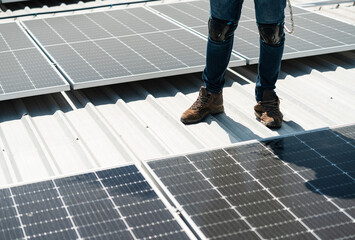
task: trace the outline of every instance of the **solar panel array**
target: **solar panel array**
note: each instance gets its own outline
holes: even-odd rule
[[[143,8],[130,8],[128,9],[52,18],[24,21],[24,24],[68,77],[75,89],[121,82],[145,79],[199,71],[203,70],[205,63],[206,40],[170,22]],[[231,62],[232,66],[244,65],[246,61],[233,55]]]
[[[149,161],[145,164],[171,198],[176,206],[190,223],[208,239],[351,239],[355,237],[355,125],[336,129],[319,131],[260,142],[249,143],[221,149],[160,160]]]
[[[145,165],[165,193],[180,212],[187,225],[176,214],[171,212],[135,165],[131,165],[29,184],[0,189],[0,239],[180,239],[195,239],[188,227],[201,239],[348,239],[355,238],[355,125],[346,127],[312,132],[257,142],[251,142],[220,149],[158,160],[146,161]]]
[[[69,85],[34,44],[17,23],[6,23],[0,25],[0,100],[12,99],[13,98],[30,96],[61,91],[65,90],[69,90]]]
[[[296,32],[293,35],[287,34],[283,59],[302,57],[355,49],[355,26],[313,13],[293,6],[293,12]],[[189,2],[182,2],[150,6],[155,10],[193,30],[207,37],[208,33],[207,21],[209,17],[210,10],[208,1],[191,1]],[[237,53],[247,58],[249,64],[257,63],[259,54],[259,34],[255,21],[255,14],[253,1],[244,1],[243,5],[242,14],[238,27],[235,33],[234,46],[233,50]],[[286,10],[286,25],[290,26],[288,11]]]
[[[1,203],[0,210],[0,239],[113,239],[190,239],[177,221],[139,171],[135,165],[128,166],[47,181],[19,186],[0,190],[0,199]]]
[[[201,71],[205,65],[205,59],[207,28],[207,20],[209,16],[209,6],[208,1],[199,1],[157,4],[152,4],[148,7],[136,7],[110,11],[23,21],[22,25],[40,47],[36,46],[25,31],[16,23],[0,24],[0,71],[5,74],[0,75],[0,100],[69,90],[69,86],[50,61],[54,63],[74,89],[104,85],[123,82],[140,80]],[[295,35],[288,35],[283,59],[355,49],[355,26],[344,23],[294,7],[294,16],[297,30]],[[251,1],[245,1],[241,20],[235,35],[236,43],[229,67],[245,65],[247,63],[257,63],[259,52],[259,36],[255,22],[253,5]],[[40,49],[45,51],[46,56]]]

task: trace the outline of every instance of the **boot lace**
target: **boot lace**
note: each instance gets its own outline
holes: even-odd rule
[[[269,117],[276,116],[280,116],[281,114],[278,107],[278,99],[273,99],[271,100],[263,101],[261,102],[266,112],[266,113]]]
[[[197,99],[193,104],[191,107],[192,110],[199,110],[203,108],[208,102],[209,99],[211,95],[208,95],[210,94],[204,96],[201,94],[200,94]]]

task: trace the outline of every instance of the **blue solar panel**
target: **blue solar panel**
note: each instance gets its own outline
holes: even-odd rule
[[[310,132],[287,137],[280,137],[265,141],[243,144],[216,150],[159,160],[148,161],[146,166],[159,181],[168,194],[192,226],[196,226],[206,238],[217,239],[279,239],[283,238],[308,239],[349,239],[355,237],[355,178],[355,126]]]
[[[24,237],[23,230],[21,223],[18,217],[18,214],[15,207],[15,203],[13,201],[10,190],[8,189],[1,189],[0,192],[0,227],[1,225],[0,232],[0,239],[20,239]]]
[[[0,210],[0,220],[1,226],[0,239],[18,239],[22,238],[31,239],[190,239],[174,216],[162,201],[134,164],[123,167],[78,175],[30,184],[23,185],[0,190],[1,205]]]

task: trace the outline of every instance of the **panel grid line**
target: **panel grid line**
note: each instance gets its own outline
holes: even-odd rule
[[[64,220],[69,218],[68,216],[64,216],[66,217],[53,218],[49,220],[40,221],[32,223],[24,224],[24,227],[42,225],[40,224],[47,223],[55,222],[59,220]],[[69,228],[66,229],[73,229],[73,227]]]
[[[204,21],[203,21],[197,17],[182,11],[183,10],[181,10],[177,8],[172,5],[169,5],[169,7],[179,12],[184,14],[197,20],[202,22],[206,22]]]
[[[231,155],[224,149],[222,150],[230,157],[242,168],[261,186],[263,187],[263,191],[264,190],[270,194],[273,198],[275,200],[286,210],[294,217],[294,221],[295,220],[303,225],[307,230],[309,232],[315,237],[318,239],[321,239],[318,235],[303,222],[302,219],[298,218],[285,204],[281,202],[279,198],[275,196],[272,192],[259,181],[259,179],[255,178],[253,174],[251,174],[248,170],[244,168],[241,163],[240,163]]]
[[[344,213],[352,222],[355,222],[354,218],[348,214],[349,213],[343,211],[343,208],[342,208],[333,201],[332,199],[325,195],[317,188],[311,183],[309,183],[314,189],[314,190],[327,199],[327,201],[333,204],[339,211]],[[307,179],[306,179],[290,166],[289,164],[285,163],[284,164],[294,172],[294,174],[298,176],[304,180],[304,182],[307,182]],[[321,154],[316,151],[300,139],[296,136],[295,137],[304,144],[308,146],[311,150],[315,152],[321,156],[322,156]],[[263,146],[266,150],[273,154],[269,149],[264,146]],[[278,156],[276,156],[278,159],[282,161]]]
[[[89,236],[84,239],[97,239],[101,237],[107,236],[108,235],[112,235],[112,234],[125,232],[125,230],[114,230],[116,231],[111,231],[109,232],[96,234],[95,236]]]
[[[128,215],[124,218],[135,217],[140,216],[152,213],[163,212],[161,211],[166,211],[166,209],[159,209],[155,210],[151,210],[143,212],[133,214],[129,215]],[[122,205],[119,207],[116,208],[119,209],[123,207],[131,206],[135,206],[133,204],[131,205]],[[137,227],[133,227],[131,228],[135,228]],[[144,202],[139,202],[142,203]]]
[[[347,176],[354,182],[355,182],[355,178],[349,175],[349,173],[345,171],[338,166],[334,163],[328,160],[327,157],[318,152],[317,150],[313,148],[296,136],[297,139],[301,141],[301,142],[307,146],[313,151],[317,153],[320,157],[324,159],[328,162],[333,166],[335,167],[342,172],[342,174],[346,175]],[[346,142],[346,144],[351,145],[352,147],[352,145]]]
[[[55,181],[54,180],[50,181],[52,182],[57,193],[61,202],[62,203],[67,215],[68,215],[68,217],[70,221],[73,226],[73,228],[78,237],[78,239],[82,239],[78,230],[78,228],[75,224],[73,220],[73,218],[70,213],[67,206],[66,205],[64,201],[63,197],[60,192],[58,186],[57,186]]]
[[[257,48],[259,48],[259,46],[254,44],[253,43],[246,40],[242,38],[237,36],[236,34],[235,37],[239,40],[241,40],[246,43]],[[253,33],[257,33],[255,31],[249,28],[245,27],[241,25],[240,24],[239,29],[240,27]]]
[[[84,43],[91,41],[95,41],[108,40],[115,39],[117,40],[121,38],[132,37],[137,36],[137,34],[129,34],[117,36],[114,35],[108,31],[92,19],[87,15],[85,15],[89,20],[106,32],[112,36],[110,37],[106,37],[91,39],[83,40],[71,41],[70,44],[75,44]],[[183,30],[180,28],[171,28],[173,29],[168,29],[163,31],[159,30],[160,31],[152,31],[141,33],[139,34],[142,35],[148,35],[158,33],[164,33],[173,32],[179,30]],[[44,45],[44,47],[48,47],[59,46],[68,45],[69,43],[63,42],[65,43],[56,43],[48,44]],[[21,49],[17,50],[8,50],[2,52],[18,51],[23,50],[27,50],[25,49]]]
[[[181,231],[169,232],[161,234],[159,234],[159,237],[163,237],[171,235],[182,232],[185,232],[183,230],[179,230]],[[141,240],[149,240],[153,238],[150,237],[145,237],[141,238]]]
[[[332,30],[340,32],[351,36],[355,37],[355,35],[348,32],[337,29],[330,26],[314,20],[302,17],[303,16],[297,15],[301,18],[305,20],[311,21],[311,22],[319,24],[322,26],[332,29]],[[344,42],[343,44],[345,44]]]
[[[138,239],[132,230],[132,229],[129,225],[125,218],[121,212],[118,207],[113,200],[113,198],[109,193],[100,178],[95,171],[94,174],[101,186],[111,203],[113,204],[114,208],[121,218],[123,222],[127,228],[127,229],[134,239]]]
[[[124,221],[124,218],[117,218],[119,219],[115,218],[117,219],[111,219],[100,221],[93,222],[85,224],[81,224],[80,227],[83,228],[98,225],[96,224],[109,223],[113,223],[117,221],[117,220],[121,220]],[[124,232],[127,230],[125,229],[121,229],[116,232]],[[93,212],[86,212],[82,215],[87,215],[89,213],[95,213]],[[75,217],[80,216],[79,214],[77,215],[75,215]],[[110,209],[105,209],[108,210]],[[100,212],[99,210],[98,212]],[[96,234],[95,236],[97,236]]]
[[[70,228],[61,228],[63,229],[51,231],[48,235],[50,235],[64,231],[67,231],[72,229]],[[30,236],[29,239],[34,238],[40,237],[47,236],[47,233],[46,235],[39,233],[41,234],[35,234]]]
[[[19,60],[18,58],[12,50],[11,52],[12,54],[26,76],[30,82],[34,89],[35,88],[36,88],[30,77],[27,72],[24,68],[22,64]],[[11,49],[10,46],[6,40],[0,32],[0,37],[2,38],[9,49]],[[1,85],[0,83],[1,88],[4,93],[6,93],[6,92]]]
[[[303,191],[305,192],[301,192],[292,194],[288,194],[287,196],[283,196],[279,197],[279,199],[283,199],[285,198],[292,197],[304,194],[309,193],[309,191]],[[339,196],[339,198],[346,197],[350,195],[350,196],[353,194],[351,194],[347,195]],[[312,203],[308,203],[310,204],[304,204],[304,206],[313,205],[315,204]],[[345,186],[350,184],[343,184],[345,185],[339,185],[341,186]],[[318,201],[319,203],[321,202],[325,202],[323,201]],[[322,189],[324,190],[328,189],[326,188]],[[327,198],[325,201],[329,201]],[[340,208],[340,211],[342,211],[342,208]],[[324,196],[324,194],[320,194],[323,196]],[[308,180],[303,181],[305,182]],[[332,189],[334,187],[333,185]],[[337,187],[339,187],[338,185]],[[303,207],[303,204],[302,205]]]
[[[176,41],[184,46],[188,48],[192,51],[200,55],[201,56],[205,57],[205,55],[190,47],[184,43],[175,38],[167,33],[167,31],[160,31],[162,33],[172,39]],[[159,30],[158,28],[151,24],[147,22],[146,22],[148,25],[158,30],[157,32],[159,32]],[[144,20],[137,16],[130,13],[130,14],[138,19],[143,22],[144,22]],[[176,30],[180,30],[182,29],[178,29]]]
[[[119,39],[117,37],[117,41],[118,40],[127,47],[141,57],[150,64],[154,67],[160,71],[162,70],[157,66],[142,55],[138,52],[129,46]],[[103,13],[115,21],[127,27],[126,25],[122,23],[112,16],[108,14],[105,12]],[[113,36],[111,33],[109,33],[105,28],[105,32],[106,31]],[[130,30],[134,32],[132,29]],[[104,29],[103,26],[102,28]]]
[[[245,216],[240,213],[231,202],[227,200],[221,191],[210,181],[206,175],[202,173],[198,167],[186,156],[185,157],[190,163],[197,171],[198,173],[202,175],[205,180],[212,186],[212,189],[216,191],[222,198],[231,208],[234,211],[239,215],[241,220],[242,220],[249,226],[250,230],[255,232],[258,236],[260,239],[264,239],[256,229],[256,228],[251,225],[248,221]]]
[[[333,131],[329,131],[337,137],[344,141],[345,143],[351,145],[355,150],[355,145],[354,145],[350,142],[346,141],[343,137],[337,134],[336,135]],[[350,152],[349,150],[348,152]]]
[[[9,189],[10,195],[13,203],[14,205],[15,210],[20,223],[20,227],[22,231],[24,238],[25,239],[29,239],[29,238],[26,233],[24,225],[20,216],[19,211],[17,207],[17,205],[12,191],[10,187]]]
[[[15,230],[19,228],[20,227],[9,227],[7,228],[2,228],[1,227],[0,232],[6,232],[10,230]],[[18,216],[15,217],[18,218]]]
[[[295,27],[297,27],[302,29],[308,32],[314,33],[315,34],[329,39],[333,41],[335,41],[343,45],[345,45],[347,44],[336,39],[330,37],[326,35],[320,33],[316,31],[311,31],[311,30],[296,24],[295,23]],[[312,44],[313,44],[319,47],[319,48],[323,48],[321,46],[317,44],[312,42]]]
[[[43,19],[44,22],[59,36],[63,41],[67,43],[67,44],[79,57],[85,61],[88,65],[89,66],[103,79],[104,78],[90,63],[79,53],[69,44],[71,43],[68,43],[54,28],[45,20],[47,19]]]
[[[197,8],[197,9],[209,14],[210,12],[207,10],[197,6],[194,4],[192,3],[194,2],[187,2],[187,4],[195,8]]]
[[[275,174],[271,176],[265,177],[260,178],[263,180],[272,180],[274,178],[278,178],[278,177],[294,175],[294,172],[287,172],[289,173]],[[319,179],[325,179],[330,177],[343,175],[343,173],[333,173],[335,174],[330,174],[326,176],[318,178]],[[281,187],[290,185],[297,184],[304,181],[298,181],[300,182],[295,182],[287,183],[283,185],[279,185],[276,187]],[[320,169],[330,167],[328,166],[321,166],[323,167],[313,168],[316,169]],[[296,172],[301,172],[310,171],[307,169],[303,169],[305,170],[298,171]],[[262,168],[264,170],[269,168]],[[249,171],[252,172],[254,171]],[[255,171],[257,171],[256,169]]]
[[[338,208],[340,212],[341,212],[349,218],[354,223],[355,223],[355,219],[348,213],[347,214],[346,210],[341,207],[337,204],[331,199],[327,196],[322,193],[323,188],[321,191],[320,189],[316,188],[313,184],[309,183],[314,189],[326,198],[331,203],[337,208]],[[324,156],[311,147],[296,136],[296,137],[306,145],[311,148],[311,150],[317,153],[318,154],[323,158],[341,171],[343,172],[343,174],[347,176],[353,180],[354,183],[354,178],[349,175],[349,173],[345,172],[335,164],[330,161]],[[338,185],[339,186],[351,185],[350,184],[352,183],[347,183],[349,184],[342,184]],[[337,186],[336,184],[335,186],[331,186],[333,187],[337,187]],[[294,172],[297,174],[298,174],[296,171]],[[300,177],[304,178],[300,175]],[[293,168],[291,167],[290,167],[291,169]]]
[[[9,206],[3,207],[1,205],[0,210],[5,210],[13,208],[13,206]],[[2,199],[5,200],[5,199],[6,198]]]
[[[0,55],[2,53],[4,53],[19,52],[25,50],[34,50],[37,48],[35,47],[27,47],[25,48],[15,49],[11,50],[13,49],[8,50],[0,51]],[[0,32],[1,37],[4,39],[4,38]]]
[[[86,37],[90,40],[88,41],[91,42],[101,50],[107,54],[108,56],[122,67],[128,72],[132,75],[132,72],[129,70],[124,66],[116,59],[109,53],[96,43],[96,41],[92,39],[91,40],[87,34],[86,34],[81,30],[74,24],[65,17],[64,18],[64,19],[80,32]]]
[[[145,40],[152,44],[167,54],[178,61],[182,64],[186,66],[186,67],[190,67],[189,66],[179,59],[170,53],[153,42],[148,39],[144,36],[143,36],[135,31],[131,28],[121,22],[119,22],[134,32],[139,36],[140,36]],[[125,12],[126,12],[132,16],[143,22],[142,20],[130,12],[125,10]],[[151,26],[152,25],[146,22],[147,24]],[[154,27],[155,28],[157,29],[158,28]]]

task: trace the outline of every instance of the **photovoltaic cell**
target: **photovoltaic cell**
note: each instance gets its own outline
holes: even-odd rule
[[[69,90],[69,84],[63,79],[59,73],[51,64],[30,39],[17,23],[0,24],[0,70],[2,74],[0,76],[0,100],[3,100],[16,98],[43,94],[57,92],[65,90]]]
[[[52,181],[44,182],[15,187],[11,189],[16,203],[16,207],[20,215],[24,230],[27,238],[36,239],[42,239],[46,238],[57,239],[76,239],[77,235],[64,207],[59,195]]]
[[[91,173],[57,180],[55,181],[72,218],[74,223],[78,230],[81,238],[90,238],[111,237],[116,236],[120,238],[134,239],[125,225],[118,211],[115,211],[115,207],[102,187],[95,174]]]
[[[293,10],[295,26],[295,33],[291,35],[287,33],[283,58],[284,59],[294,58],[335,52],[355,49],[355,26],[342,22],[293,6]],[[208,30],[207,23],[210,13],[208,1],[192,1],[188,2],[182,2],[150,6],[155,10],[193,30],[198,32],[206,37],[208,36]],[[242,14],[237,30],[235,32],[234,46],[233,50],[238,53],[247,58],[250,64],[257,63],[259,55],[259,34],[256,24],[253,1],[244,1],[243,5]],[[286,8],[285,13],[285,24],[290,27],[289,14]]]
[[[0,203],[1,201],[0,210],[0,239],[20,239],[24,237],[24,235],[22,229],[21,224],[18,218],[18,214],[16,211],[15,205],[9,189],[1,189],[0,192]]]
[[[159,181],[162,186],[192,226],[196,226],[206,238],[217,239],[232,239],[236,238],[247,239],[272,239],[285,238],[306,239],[351,238],[355,237],[354,207],[355,203],[355,182],[354,178],[355,168],[355,126],[350,126],[341,128],[311,132],[287,137],[281,137],[254,143],[242,144],[232,147],[160,160],[147,161],[146,166]]]
[[[175,218],[139,171],[134,165],[122,167],[36,183],[18,186],[0,190],[1,205],[0,210],[0,221],[1,225],[0,234],[1,239],[19,239],[23,238],[32,239],[153,239],[190,239]]]
[[[170,22],[144,8],[140,7],[127,9],[61,17],[24,21],[23,23],[61,69],[67,76],[74,88],[81,88],[144,79],[201,71],[205,65],[206,39]],[[236,56],[231,57],[231,66],[245,65],[245,60]]]
[[[115,169],[99,172],[97,174],[118,208],[130,228],[131,226],[133,234],[139,239],[188,239],[186,235],[181,228],[172,215],[154,191],[141,174],[140,174],[135,166],[127,166],[129,167]]]

